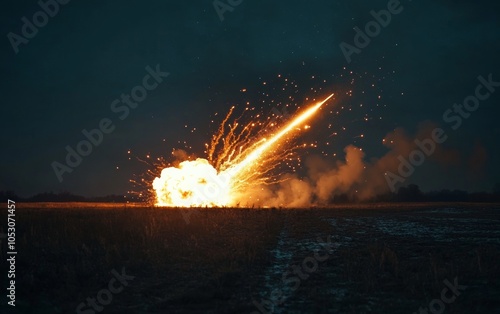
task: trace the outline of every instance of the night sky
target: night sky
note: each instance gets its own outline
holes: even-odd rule
[[[131,189],[129,179],[149,169],[134,157],[171,159],[172,149],[183,149],[203,158],[204,145],[232,105],[240,109],[248,105],[264,115],[289,103],[288,112],[335,93],[337,98],[311,124],[311,130],[296,141],[315,141],[317,148],[300,152],[303,158],[316,154],[335,162],[343,159],[344,147],[351,144],[364,149],[366,162],[383,157],[391,149],[382,142],[386,134],[403,134],[412,140],[431,126],[441,126],[449,138],[439,148],[440,153],[423,163],[404,184],[416,183],[425,191],[447,188],[489,192],[500,179],[499,148],[500,87],[483,101],[455,131],[451,127],[454,123],[443,121],[443,113],[474,93],[480,76],[500,82],[500,3],[493,1],[400,1],[400,13],[392,15],[390,23],[347,61],[340,47],[342,42],[354,45],[355,27],[362,29],[374,18],[369,11],[387,10],[389,1],[244,1],[219,15],[212,1],[72,1],[62,6],[33,37],[11,45],[12,33],[21,39],[25,16],[29,22],[41,8],[37,1],[5,2],[1,11],[3,41],[1,48],[2,85],[1,128],[2,145],[0,190],[12,190],[22,196],[51,191],[66,191],[87,196],[122,194]],[[64,173],[60,183],[51,164],[55,161],[65,163],[67,145],[74,147],[85,138],[81,131],[97,128],[102,119],[110,119],[113,129],[71,173]],[[113,102],[143,83],[147,67],[169,73],[126,115],[123,102],[112,108]],[[223,4],[239,2],[222,0]]]

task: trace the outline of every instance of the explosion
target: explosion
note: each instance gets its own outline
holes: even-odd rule
[[[160,177],[156,177],[153,182],[153,188],[156,193],[156,205],[174,207],[223,206],[238,205],[245,197],[245,193],[251,186],[268,183],[270,178],[267,174],[286,157],[289,151],[279,146],[288,142],[303,123],[313,116],[333,95],[305,110],[271,136],[264,136],[256,140],[252,140],[254,122],[241,126],[236,119],[233,124],[229,124],[229,128],[226,132],[226,124],[233,111],[233,107],[222,123],[218,131],[213,137],[207,153],[208,159],[201,158],[183,161],[176,167],[170,167],[162,169]]]

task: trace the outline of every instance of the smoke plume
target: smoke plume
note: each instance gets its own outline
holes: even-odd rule
[[[366,161],[365,154],[362,149],[352,145],[345,147],[345,160],[333,160],[318,156],[310,156],[305,163],[307,175],[300,178],[296,175],[285,175],[278,185],[273,187],[260,187],[258,192],[259,198],[251,200],[260,206],[291,207],[305,207],[315,205],[324,205],[333,201],[335,195],[346,194],[353,198],[360,200],[366,200],[390,191],[385,175],[388,171],[397,173],[400,163],[399,156],[407,158],[413,150],[418,149],[415,140],[423,140],[431,137],[431,132],[436,126],[430,123],[422,123],[413,137],[409,136],[404,130],[399,128],[387,134],[381,143],[388,149],[385,155]],[[450,165],[458,164],[460,159],[457,151],[447,149],[437,143],[434,153],[427,158],[444,165]],[[255,191],[250,191],[251,195],[256,195]]]

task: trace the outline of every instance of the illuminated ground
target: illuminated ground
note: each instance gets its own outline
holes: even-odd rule
[[[330,209],[289,210],[213,209],[192,211],[173,209],[146,208],[106,204],[85,205],[81,204],[59,204],[58,208],[43,208],[41,203],[17,209],[18,272],[18,313],[75,313],[76,307],[88,297],[95,297],[99,290],[106,287],[111,277],[110,270],[125,267],[127,273],[136,277],[105,308],[103,313],[250,313],[257,310],[253,301],[270,300],[272,290],[282,291],[287,300],[274,307],[274,313],[306,312],[359,313],[413,313],[441,296],[445,279],[452,281],[457,276],[459,284],[468,286],[452,303],[446,305],[445,313],[491,313],[500,311],[500,265],[500,205],[415,204],[338,206]],[[320,249],[317,238],[325,239],[331,235],[331,253],[307,278],[298,280],[300,286],[295,290],[283,283],[283,274],[314,256],[314,250]],[[1,238],[4,251],[5,240]]]

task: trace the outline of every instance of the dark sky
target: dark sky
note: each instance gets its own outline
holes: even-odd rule
[[[367,161],[383,156],[389,149],[381,144],[384,136],[398,128],[404,129],[410,138],[415,137],[425,120],[445,129],[449,138],[442,146],[454,156],[440,163],[431,159],[418,168],[406,183],[418,183],[423,190],[442,189],[490,190],[500,180],[499,145],[500,86],[455,131],[442,118],[445,111],[474,93],[480,75],[500,82],[500,5],[495,1],[454,1],[448,0],[400,1],[403,8],[379,34],[348,63],[339,46],[343,42],[354,45],[355,26],[363,29],[373,18],[369,11],[387,9],[388,1],[245,1],[224,14],[222,22],[211,1],[153,1],[69,1],[27,42],[19,44],[15,53],[8,36],[12,32],[22,37],[23,16],[32,22],[35,13],[41,9],[37,1],[10,1],[2,6],[1,14],[3,38],[1,48],[2,82],[0,180],[0,190],[13,190],[24,196],[47,191],[66,191],[89,196],[126,192],[130,188],[129,179],[145,171],[144,165],[129,157],[150,155],[169,158],[173,148],[190,148],[188,152],[203,156],[204,147],[219,119],[232,105],[245,106],[247,101],[264,113],[293,96],[293,108],[307,103],[306,98],[317,99],[336,92],[335,112],[320,119],[308,136],[317,140],[319,153],[340,157],[345,146],[353,144],[364,149]],[[72,172],[63,174],[63,182],[59,182],[51,165],[55,161],[64,163],[67,145],[74,147],[83,139],[82,130],[96,128],[102,118],[110,118],[115,128]],[[147,66],[171,73],[123,120],[110,107],[113,101],[142,83]]]

